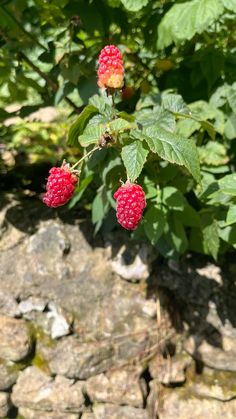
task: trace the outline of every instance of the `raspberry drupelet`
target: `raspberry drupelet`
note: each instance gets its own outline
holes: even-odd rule
[[[121,52],[116,46],[112,45],[108,45],[103,48],[100,53],[98,61],[99,62],[99,66],[97,74],[98,74],[98,86],[101,87],[115,89],[119,89],[123,86],[124,72],[123,61]]]
[[[55,167],[51,168],[49,172],[50,174],[48,178],[46,188],[46,192],[43,198],[43,202],[48,206],[54,208],[65,204],[69,201],[73,194],[78,180],[78,176],[71,172],[68,164],[65,164],[60,167]]]
[[[115,192],[114,197],[117,202],[116,213],[118,222],[120,223],[122,227],[128,230],[134,230],[137,226],[142,217],[143,210],[146,206],[145,194],[141,186],[136,184],[132,184],[127,180],[125,184],[124,184]]]

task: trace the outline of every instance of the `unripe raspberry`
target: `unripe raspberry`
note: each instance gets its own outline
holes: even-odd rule
[[[143,210],[146,206],[145,194],[141,186],[136,184],[132,184],[128,181],[119,188],[114,195],[114,197],[117,201],[116,213],[118,222],[122,225],[121,226],[128,230],[134,230],[137,226],[142,217]]]
[[[98,61],[99,62],[99,66],[97,74],[98,74],[98,86],[101,87],[116,89],[120,89],[123,85],[124,71],[123,64],[122,55],[120,51],[116,46],[112,45],[108,45],[103,48],[100,53]]]
[[[46,188],[46,192],[43,198],[43,202],[48,206],[54,208],[66,204],[72,196],[74,192],[76,184],[78,180],[77,176],[73,173],[71,171],[68,164],[65,164],[60,167],[55,167],[51,168],[49,172],[50,174],[48,178]]]

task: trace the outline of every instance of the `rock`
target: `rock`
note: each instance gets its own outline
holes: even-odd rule
[[[86,412],[84,412],[81,417],[81,419],[95,419],[95,417],[94,413]]]
[[[21,301],[18,306],[19,310],[23,315],[29,313],[33,311],[36,311],[43,312],[45,308],[47,303],[43,299],[36,297],[31,296],[26,300]]]
[[[196,396],[202,398],[211,398],[226,402],[236,397],[236,385],[235,387],[236,379],[236,373],[221,371],[213,370],[208,368],[204,368],[203,374],[195,376],[188,386],[190,392]]]
[[[114,349],[110,343],[101,343],[97,342],[91,343],[81,343],[74,336],[70,336],[59,341],[55,347],[51,351],[49,362],[49,367],[53,374],[59,374],[71,378],[86,379],[109,369],[112,365],[113,361]]]
[[[1,362],[0,365],[0,390],[8,390],[16,381],[18,374],[16,370],[15,372],[15,368],[13,365],[11,366],[3,362]]]
[[[34,410],[27,408],[20,408],[19,411],[19,415],[26,419],[79,419],[80,415],[75,413],[65,413],[56,411],[50,412],[43,411],[39,410]]]
[[[54,379],[46,374],[38,368],[32,366],[21,372],[17,381],[13,388],[12,397],[13,404],[19,407],[45,411],[53,411],[78,413],[83,410],[84,397],[82,392],[84,383],[80,382],[75,382],[64,377],[60,376],[56,376]]]
[[[4,392],[0,392],[0,416],[1,418],[5,418],[6,417],[8,412],[10,408],[10,399],[9,394]]]
[[[112,270],[123,278],[127,280],[136,282],[142,279],[147,279],[150,273],[150,270],[148,262],[148,248],[146,245],[142,245],[134,255],[132,254],[127,255],[128,251],[128,247],[127,249],[125,245],[120,248],[120,249],[116,256],[112,261]],[[130,264],[130,258],[133,261]],[[129,252],[130,254],[130,249]]]
[[[236,354],[235,339],[227,338],[223,336],[220,338],[221,343],[216,339],[214,343],[213,339],[214,337],[212,335],[211,344],[207,342],[203,336],[197,335],[193,335],[187,339],[184,346],[186,351],[197,360],[202,362],[209,367],[227,371],[236,371]]]
[[[48,307],[49,307],[50,312],[46,314],[48,317],[52,319],[51,326],[51,335],[52,339],[56,339],[69,334],[71,330],[70,328],[70,324],[65,316],[62,312],[55,304],[51,302]]]
[[[152,300],[147,300],[144,304],[142,308],[142,312],[148,317],[152,318],[156,318],[157,312],[157,306],[156,301]]]
[[[165,394],[162,401],[162,405],[159,409],[159,419],[192,419],[194,416],[194,419],[222,419],[220,418],[229,419],[234,419],[236,416],[236,400],[233,400],[226,403],[211,399],[197,398],[191,397],[183,391],[175,389],[174,391],[170,391]]]
[[[139,382],[140,371],[129,369],[125,370],[123,369],[109,372],[105,375],[106,374],[101,374],[94,377],[89,378],[86,383],[86,391],[89,397],[92,402],[99,402],[112,403],[120,405],[130,405],[136,407],[143,407],[143,397]]]
[[[156,379],[151,381],[150,380],[149,385],[150,391],[147,400],[147,405],[146,407],[148,414],[149,419],[159,419],[158,412],[159,401],[160,389],[161,391],[161,386],[160,382]]]
[[[49,221],[40,227],[38,231],[33,235],[29,239],[27,244],[26,251],[34,260],[35,268],[40,275],[51,274],[55,275],[62,278],[64,273],[60,271],[61,264],[57,262],[60,261],[64,254],[68,252],[70,248],[70,241],[66,236],[64,231],[63,226],[58,223],[53,222]]]
[[[29,330],[27,323],[23,320],[19,319],[15,319],[8,317],[4,316],[0,316],[0,357],[7,360],[15,361],[19,361],[25,358],[29,353],[31,349],[31,338]]]
[[[18,305],[15,298],[9,293],[1,292],[0,290],[0,315],[4,315],[12,317],[19,317],[21,313]]]
[[[185,373],[186,368],[191,364],[191,358],[187,356],[182,355],[179,358],[175,357],[165,359],[159,355],[158,355],[150,361],[149,366],[149,370],[152,377],[160,382],[165,385],[174,384],[179,384],[184,382],[186,378]]]
[[[97,404],[93,406],[93,410],[95,419],[103,419],[107,418],[112,419],[149,419],[147,413],[147,411],[142,409],[138,409],[130,406],[118,406],[110,404]]]

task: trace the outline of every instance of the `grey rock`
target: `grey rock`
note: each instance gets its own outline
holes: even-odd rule
[[[51,335],[52,339],[56,339],[69,334],[71,330],[70,326],[70,322],[68,320],[68,315],[67,318],[63,314],[61,309],[57,307],[54,303],[50,302],[48,306],[50,311],[47,314],[48,318],[52,319],[51,324]]]
[[[26,419],[79,419],[80,415],[79,414],[69,413],[60,412],[58,411],[48,412],[40,410],[35,410],[27,408],[20,408],[19,411],[19,415]]]
[[[180,390],[175,389],[175,391],[169,391],[163,398],[162,402],[162,407],[159,408],[159,419],[192,419],[194,416],[194,419],[222,419],[220,418],[229,419],[234,419],[236,416],[236,400],[233,400],[226,403],[216,400],[212,400],[201,398],[195,398],[187,394]]]
[[[45,308],[47,303],[43,299],[36,297],[32,297],[32,296],[25,300],[23,300],[21,301],[18,306],[20,313],[24,315],[33,311],[36,311],[43,312]]]
[[[209,343],[205,340],[204,336],[197,335],[193,335],[187,339],[184,346],[186,351],[196,359],[202,362],[209,367],[227,371],[236,371],[236,354],[235,339],[233,339],[222,336],[220,344],[216,340],[213,344],[213,340]]]
[[[21,313],[18,306],[18,303],[17,303],[15,298],[9,293],[7,293],[0,291],[0,314],[12,317],[19,317]]]
[[[112,403],[120,405],[128,405],[136,407],[143,407],[143,397],[139,382],[140,370],[128,369],[122,369],[109,372],[105,375],[106,374],[101,374],[94,377],[89,378],[86,383],[86,391],[93,402],[99,402]]]
[[[91,343],[82,343],[72,335],[59,341],[55,347],[51,351],[49,362],[49,367],[53,374],[57,374],[64,375],[70,378],[86,379],[94,375],[96,375],[108,369],[112,366],[114,350],[111,344],[107,343],[101,343],[97,342]]]
[[[8,412],[10,408],[10,399],[9,394],[4,392],[0,392],[0,416],[1,418],[5,418],[6,417]]]
[[[188,388],[190,393],[197,397],[204,398],[211,398],[226,402],[236,397],[236,385],[235,387],[236,379],[236,373],[229,372],[223,371],[219,371],[208,368],[204,368],[203,374],[195,376],[193,380],[189,383]]]
[[[12,397],[12,401],[17,407],[21,407],[45,411],[54,411],[78,413],[83,410],[84,397],[82,392],[84,383],[80,382],[75,382],[64,377],[60,376],[56,376],[54,379],[46,374],[38,368],[32,366],[21,372],[17,381],[13,388]]]
[[[95,415],[93,413],[89,412],[84,412],[81,417],[81,419],[95,419]]]
[[[8,317],[4,316],[0,316],[0,357],[7,360],[15,361],[19,361],[26,357],[29,353],[31,348],[31,338],[28,326],[24,320],[20,319],[15,319]]]
[[[16,381],[18,374],[16,370],[15,369],[14,365],[7,365],[6,363],[2,362],[0,364],[0,390],[8,390]]]
[[[159,402],[161,391],[161,386],[160,382],[156,379],[151,381],[150,380],[149,385],[150,391],[147,398],[147,404],[146,408],[148,413],[148,417],[151,419],[155,419],[159,418],[158,413]]]
[[[150,273],[150,266],[148,262],[148,248],[146,245],[142,245],[138,250],[134,256],[133,254],[132,263],[127,263],[125,255],[127,253],[127,249],[125,245],[120,248],[120,249],[116,256],[112,261],[112,270],[123,278],[127,280],[136,282],[137,281],[147,279]]]
[[[167,359],[163,358],[159,355],[158,355],[152,359],[149,364],[149,370],[152,377],[160,382],[165,385],[174,384],[179,383],[179,384],[184,382],[186,378],[185,373],[186,368],[191,364],[191,358],[186,355],[182,355],[178,357],[168,358]]]
[[[130,406],[118,406],[110,404],[96,404],[93,408],[94,415],[95,419],[103,419],[107,418],[112,419],[149,419],[148,416],[147,411],[142,409],[135,408]]]

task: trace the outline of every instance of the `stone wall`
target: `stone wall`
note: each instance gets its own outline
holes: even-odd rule
[[[233,278],[235,273],[233,262],[229,267],[229,276],[223,274],[218,266],[204,262],[200,265],[194,259],[183,261],[181,265],[160,263],[152,249],[145,244],[137,246],[127,238],[127,233],[93,238],[88,225],[75,217],[72,212],[54,212],[43,207],[39,201],[25,197],[19,201],[8,195],[4,198],[0,216],[0,418],[48,419],[133,419],[188,419],[197,418],[236,418],[236,339]]]

